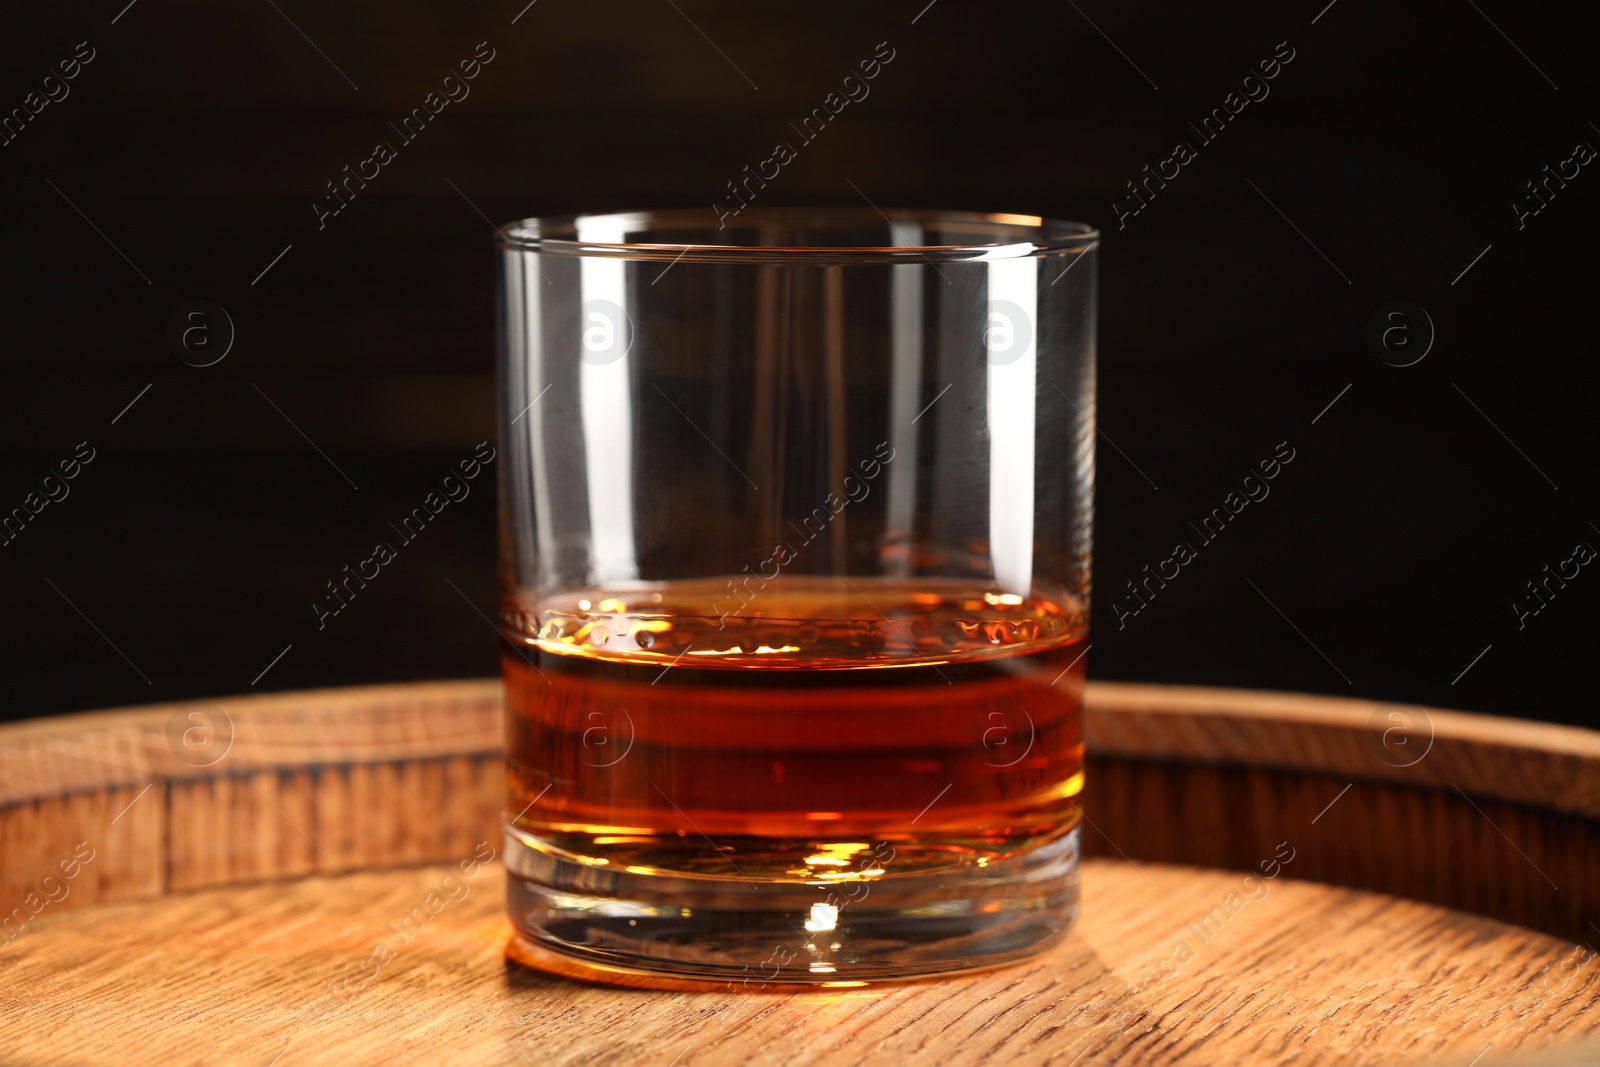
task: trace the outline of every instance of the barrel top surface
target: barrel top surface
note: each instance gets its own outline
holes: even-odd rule
[[[1065,943],[1033,961],[985,974],[855,990],[687,993],[602,988],[544,975],[508,962],[503,870],[459,863],[499,844],[501,697],[498,681],[472,680],[263,695],[119,710],[0,726],[0,885],[7,910],[26,898],[36,913],[0,939],[0,1063],[301,1063],[412,1060],[446,1063],[830,1064],[1015,1062],[1020,1064],[1275,1063],[1302,1064],[1600,1062],[1588,1040],[1600,1024],[1600,958],[1571,941],[1465,911],[1308,880],[1343,881],[1338,868],[1311,873],[1340,834],[1359,850],[1391,820],[1385,840],[1427,843],[1459,814],[1458,838],[1504,849],[1440,854],[1502,858],[1537,892],[1591,900],[1596,839],[1584,829],[1600,814],[1600,733],[1430,709],[1291,694],[1101,683],[1088,686],[1084,735],[1091,758],[1133,765],[1257,769],[1319,782],[1283,850],[1308,849],[1298,862],[1265,852],[1259,874],[1126,858],[1123,821],[1099,858],[1084,861],[1083,919]],[[1228,843],[1254,808],[1270,811],[1287,793],[1232,790],[1193,839]],[[41,878],[69,861],[80,838],[93,854],[60,901]],[[203,715],[209,754],[181,756],[195,714]],[[1414,808],[1393,807],[1399,794],[1420,798]]]
[[[592,1062],[674,1065],[981,1063],[1052,1064],[1469,1062],[1590,1035],[1600,1024],[1600,975],[1592,962],[1563,972],[1573,946],[1498,922],[1397,899],[1303,882],[1116,860],[1085,861],[1083,919],[1067,942],[1031,962],[985,974],[855,990],[678,993],[602,988],[528,971],[507,961],[502,868],[491,862],[464,874],[458,865],[362,872],[112,904],[49,919],[0,952],[0,1058],[9,1063],[372,1063],[401,1061],[559,1065]]]

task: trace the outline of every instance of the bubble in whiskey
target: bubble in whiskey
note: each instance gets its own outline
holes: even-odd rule
[[[863,578],[842,588],[825,580],[775,580],[749,601],[732,599],[718,581],[681,582],[640,591],[576,594],[541,604],[543,621],[534,634],[507,635],[555,654],[650,662],[690,658],[694,666],[826,669],[950,661],[1074,639],[1086,629],[1086,617],[1069,596],[1052,599],[1005,593],[944,592],[920,586],[913,592],[877,589],[870,596],[858,590]]]

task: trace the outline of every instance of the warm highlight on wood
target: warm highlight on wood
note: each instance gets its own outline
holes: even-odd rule
[[[11,1064],[110,1063],[275,1063],[646,1064],[959,1064],[1330,1063],[1418,1062],[1439,1054],[1463,1065],[1489,1045],[1491,1055],[1592,1032],[1600,1023],[1591,966],[1567,986],[1511,992],[1541,965],[1559,963],[1566,946],[1513,927],[1368,894],[1280,879],[1201,941],[1189,927],[1242,888],[1237,874],[1096,859],[1086,866],[1084,924],[1068,944],[1036,961],[991,974],[879,989],[750,995],[663,993],[593,987],[505,967],[500,866],[463,879],[455,866],[323,877],[109,905],[60,920],[6,949],[0,1058]],[[435,890],[446,903],[429,921],[396,930]],[[1171,974],[1159,965],[1185,939],[1194,955]],[[388,963],[375,962],[378,941],[391,946]],[[455,874],[454,901],[441,888]]]
[[[1600,1060],[1569,1045],[1600,1028],[1600,959],[1574,942],[1595,939],[1600,913],[1600,735],[1570,728],[1298,695],[1103,684],[1088,687],[1088,846],[1083,922],[1068,943],[1035,962],[989,974],[900,987],[746,996],[601,990],[506,966],[501,868],[478,860],[500,846],[500,684],[474,681],[258,696],[0,726],[0,1061],[11,1063],[361,1062],[968,1063],[990,1058],[1024,1064],[1456,1062],[1486,1066],[1520,1050],[1547,1064]]]

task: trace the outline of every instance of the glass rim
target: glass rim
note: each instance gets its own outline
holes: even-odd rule
[[[891,209],[885,212],[873,207],[752,207],[740,211],[731,226],[746,230],[807,224],[830,225],[886,224],[897,237],[896,223],[915,224],[924,230],[989,228],[996,240],[981,242],[806,246],[743,242],[715,243],[659,241],[610,241],[586,239],[582,231],[613,233],[635,230],[705,228],[721,216],[703,209],[673,209],[577,214],[519,219],[497,228],[496,243],[502,250],[630,260],[784,264],[793,266],[891,262],[965,262],[1019,259],[1090,251],[1099,244],[1100,230],[1087,224],[1032,215],[939,210]]]

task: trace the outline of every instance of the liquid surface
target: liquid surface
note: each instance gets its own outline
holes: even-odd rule
[[[722,878],[813,882],[871,880],[885,873],[991,861],[1061,835],[1075,823],[1082,762],[1083,619],[1073,607],[1037,598],[845,578],[837,584],[773,584],[737,599],[723,582],[675,583],[631,591],[582,594],[544,610],[530,633],[507,632],[503,660],[508,696],[509,813],[513,827],[535,847],[597,867]]]

